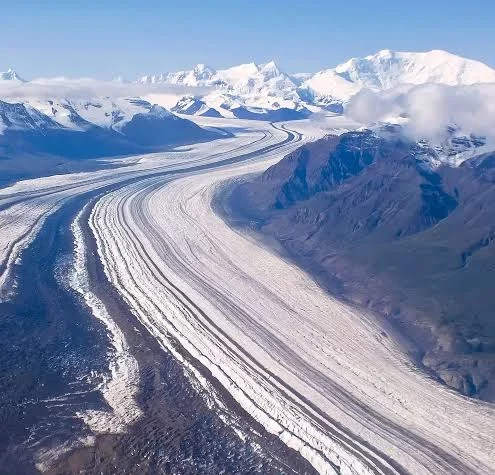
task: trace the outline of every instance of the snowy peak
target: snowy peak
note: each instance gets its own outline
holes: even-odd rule
[[[146,113],[151,117],[163,119],[168,118],[173,116],[173,114],[163,107],[155,104],[151,106],[151,109]]]
[[[26,82],[25,80],[18,75],[16,71],[10,68],[5,72],[0,72],[0,81],[9,81]]]
[[[218,76],[231,92],[242,95],[279,96],[286,99],[293,95],[297,83],[290,76],[280,71],[280,70],[273,60],[265,64],[258,65],[254,63],[250,63],[238,66],[218,72]]]
[[[274,61],[271,61],[267,63],[259,65],[253,62],[232,67],[224,70],[218,71],[218,76],[226,82],[235,87],[235,84],[244,82],[253,81],[257,82],[264,81],[269,81],[278,78],[289,78],[289,76],[280,70]]]
[[[301,90],[308,90],[313,97],[325,98],[346,101],[360,90],[361,86],[341,76],[334,69],[329,69],[314,74],[304,81],[301,85]]]
[[[216,71],[204,64],[197,64],[192,71],[181,71],[173,73],[164,73],[156,75],[147,75],[140,78],[138,82],[145,84],[165,84],[180,85],[194,87],[201,86],[210,81],[215,76]]]
[[[265,64],[259,66],[259,70],[267,80],[270,79],[274,78],[281,75],[281,71],[273,60]]]
[[[479,61],[468,59],[440,50],[419,53],[403,52],[396,52],[389,50],[382,50],[375,54],[361,58],[353,58],[335,68],[335,72],[344,79],[363,87],[387,89],[403,84],[414,84],[437,83],[455,86],[495,82],[495,71]]]
[[[9,103],[0,100],[0,134],[3,134],[7,130],[44,130],[54,128],[60,128],[59,124],[35,108],[28,104],[16,103]]]
[[[254,76],[258,74],[259,70],[258,66],[253,62],[249,63],[243,64],[219,71],[219,76],[230,82],[236,82],[234,81],[244,80]]]
[[[183,71],[176,73],[172,73],[167,75],[168,81],[173,84],[189,86],[199,86],[208,81],[212,79],[212,77],[217,73],[213,69],[204,64],[197,64],[193,70],[189,71]]]
[[[193,70],[194,77],[198,80],[207,80],[212,78],[216,73],[216,71],[208,66],[204,64],[197,64]]]

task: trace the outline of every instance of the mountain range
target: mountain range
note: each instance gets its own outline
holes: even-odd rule
[[[193,122],[180,117],[157,105],[138,98],[111,99],[107,97],[86,100],[60,99],[49,100],[36,98],[23,102],[8,102],[0,100],[0,186],[12,181],[42,175],[80,171],[112,165],[108,162],[100,163],[91,159],[153,152],[167,147],[207,141],[226,136],[214,131],[202,128]]]
[[[175,107],[176,112],[187,114],[209,115],[216,114],[226,117],[241,117],[248,111],[256,118],[264,119],[268,111],[291,111],[292,116],[304,117],[313,112],[328,111],[340,113],[350,98],[364,88],[379,90],[391,89],[401,85],[416,85],[430,83],[458,86],[482,83],[495,83],[495,70],[480,62],[438,50],[422,53],[395,52],[390,50],[385,50],[363,58],[353,58],[338,66],[311,74],[288,74],[280,70],[274,61],[259,65],[251,63],[217,71],[203,64],[198,65],[190,71],[143,76],[138,80],[143,84],[162,84],[186,86],[208,91],[182,98]]]
[[[190,92],[185,95],[174,92],[176,98],[166,104],[176,114],[277,121],[306,118],[312,114],[324,112],[342,113],[349,100],[364,88],[380,91],[394,88],[403,85],[440,84],[459,86],[486,83],[495,83],[495,70],[480,62],[438,50],[422,53],[398,52],[383,50],[375,54],[361,58],[353,58],[342,64],[314,73],[289,74],[281,70],[274,61],[263,64],[248,63],[221,70],[216,70],[204,64],[199,64],[191,70],[142,76],[132,83],[150,87],[150,95],[158,87],[187,88]],[[49,101],[36,98],[22,99],[65,127],[79,129],[85,121],[98,126],[113,127],[119,122],[130,120],[133,114],[144,112],[137,98],[113,99],[88,97],[83,100],[69,101],[65,98],[53,98]],[[16,71],[10,69],[0,75],[0,81],[25,82]],[[142,95],[147,95],[145,87]]]

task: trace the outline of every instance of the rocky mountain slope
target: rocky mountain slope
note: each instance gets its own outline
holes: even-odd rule
[[[275,237],[289,254],[333,292],[361,305],[374,309],[412,344],[418,362],[447,384],[467,395],[495,401],[495,321],[493,317],[495,298],[491,284],[495,276],[495,212],[490,204],[495,197],[495,153],[476,154],[453,167],[449,157],[462,151],[483,146],[473,138],[453,137],[441,148],[410,142],[397,133],[376,134],[369,129],[326,138],[304,146],[268,170],[263,175],[235,188],[228,201],[239,218],[257,221],[262,232]]]

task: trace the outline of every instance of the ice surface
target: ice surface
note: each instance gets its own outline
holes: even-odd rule
[[[105,400],[111,408],[112,412],[91,410],[78,414],[94,433],[120,433],[141,415],[141,411],[135,400],[135,395],[138,391],[139,375],[137,361],[132,355],[124,334],[115,323],[104,304],[94,293],[91,289],[87,267],[85,242],[80,222],[84,209],[77,216],[71,226],[75,243],[73,270],[70,280],[71,287],[80,294],[86,304],[91,310],[94,316],[104,324],[107,330],[113,350],[109,357],[109,374],[102,375],[103,380],[100,388]]]
[[[345,305],[328,295],[306,274],[263,247],[251,237],[231,228],[213,211],[212,202],[222,181],[264,169],[291,149],[289,144],[246,163],[184,177],[170,182],[152,179],[122,188],[103,197],[97,204],[91,217],[101,257],[109,278],[119,290],[142,323],[165,345],[170,336],[211,372],[242,406],[270,431],[300,452],[322,473],[335,473],[335,465],[344,474],[401,473],[383,454],[387,455],[411,474],[492,474],[494,469],[495,407],[465,398],[438,384],[421,373],[391,338],[384,336],[373,315]]]
[[[260,172],[302,143],[284,141],[287,135],[279,125],[276,130],[268,124],[210,118],[195,118],[201,125],[225,128],[235,133],[235,138],[144,156],[122,169],[31,180],[0,190],[0,223],[3,231],[0,236],[0,259],[4,264],[1,283],[7,288],[9,280],[5,277],[43,221],[70,196],[131,178],[136,180],[99,198],[89,218],[106,274],[139,319],[166,349],[170,349],[194,373],[194,368],[170,342],[179,341],[182,350],[206,367],[240,405],[269,430],[307,458],[320,473],[336,474],[335,467],[344,475],[411,473],[422,475],[494,474],[495,406],[464,398],[424,376],[391,338],[384,336],[373,315],[341,303],[324,292],[308,275],[259,244],[254,237],[229,227],[213,210],[212,202],[221,183],[249,173]],[[95,430],[108,430],[126,423],[127,415],[135,414],[132,396],[134,375],[129,359],[120,364],[117,354],[125,354],[126,347],[104,310],[83,289],[83,294],[109,327],[115,364],[106,385],[101,388],[114,412],[86,418]],[[342,118],[327,119],[323,122],[305,121],[283,125],[290,129],[300,127],[304,141],[352,126]],[[188,172],[185,168],[209,164],[255,151],[249,161],[203,171]],[[83,249],[75,223],[76,249]],[[78,265],[79,282],[84,281],[84,265]],[[157,172],[174,172],[174,176],[151,176]],[[115,399],[117,390],[127,397],[122,401]],[[208,388],[209,382],[196,375],[202,386]],[[274,149],[260,153],[265,146],[278,144]],[[117,374],[124,375],[120,381],[112,382]],[[123,414],[113,406],[123,404]],[[392,465],[388,456],[401,466]]]

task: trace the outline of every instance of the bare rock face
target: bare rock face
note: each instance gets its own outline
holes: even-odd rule
[[[472,378],[470,374],[457,374],[454,372],[446,370],[440,370],[439,375],[444,382],[449,386],[466,395],[470,396],[474,394],[476,390]]]
[[[330,136],[302,147],[258,177],[238,186],[231,194],[231,206],[237,212],[257,221],[261,231],[278,239],[298,263],[313,274],[331,291],[378,312],[404,337],[413,345],[413,353],[420,365],[431,371],[446,384],[464,394],[491,400],[495,399],[495,294],[491,286],[495,276],[495,208],[491,205],[495,199],[495,154],[487,154],[467,160],[456,168],[436,162],[439,152],[406,140],[399,135],[379,136],[370,131],[359,131],[337,136]]]

